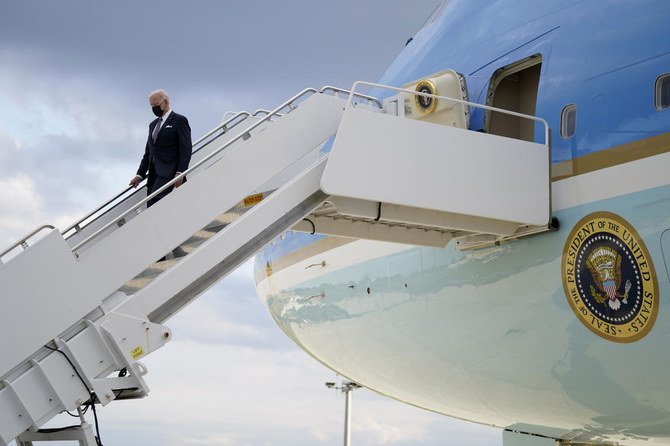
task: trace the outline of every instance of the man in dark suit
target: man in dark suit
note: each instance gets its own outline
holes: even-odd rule
[[[149,95],[149,101],[153,112],[158,118],[149,124],[149,133],[144,155],[140,163],[136,176],[128,184],[135,187],[148,175],[147,188],[147,195],[151,194],[188,169],[192,151],[191,130],[187,118],[172,111],[170,107],[170,100],[165,90],[156,90]],[[151,206],[173,190],[173,185],[149,201],[147,207]],[[187,179],[183,178],[176,182],[174,187],[179,187]]]

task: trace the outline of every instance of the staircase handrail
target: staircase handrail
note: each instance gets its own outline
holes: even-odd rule
[[[347,108],[353,106],[353,98],[355,94],[355,91],[358,86],[366,86],[394,91],[413,95],[445,100],[466,105],[477,108],[498,112],[531,120],[542,123],[545,128],[545,141],[544,145],[549,146],[550,144],[550,133],[547,121],[541,118],[534,116],[511,111],[481,104],[470,102],[464,100],[443,96],[421,92],[379,84],[361,81],[356,81],[351,89],[352,93],[349,98],[347,104]]]
[[[74,229],[76,234],[84,228],[80,225],[87,220],[131,190],[136,189],[136,193],[140,191],[140,190],[132,186],[128,186],[109,200],[100,205],[63,231],[61,233],[64,237],[69,232]],[[229,130],[228,125],[230,124],[238,118],[244,116],[245,118],[239,121],[232,126],[231,129],[235,127],[242,122],[244,122],[250,115],[248,112],[244,111],[235,114],[230,118],[224,121],[206,134],[197,140],[192,146],[196,146],[217,131],[224,129],[224,133]],[[196,153],[208,145],[212,140],[195,149],[192,153]],[[146,181],[143,178],[141,182]],[[134,193],[130,195],[131,197]]]
[[[78,257],[77,251],[89,243],[100,235],[132,213],[136,212],[150,200],[158,195],[207,162],[213,157],[239,140],[247,137],[250,132],[277,114],[282,110],[288,106],[292,110],[298,108],[292,103],[308,93],[313,94],[318,92],[313,88],[307,88],[294,96],[285,102],[263,118],[243,131],[235,137],[224,144],[184,172],[177,176],[157,190],[113,220],[72,248],[72,252]]]
[[[8,248],[0,254],[0,260],[7,254],[19,246],[23,246],[24,250],[28,247],[27,241],[35,235],[45,229],[55,229],[54,226],[46,224],[38,227],[23,237],[18,240]]]
[[[328,91],[332,91],[337,97],[339,93],[344,93],[350,95],[350,98],[357,97],[364,99],[368,101],[370,105],[374,102],[379,108],[383,108],[381,102],[376,98],[372,96],[361,94],[363,93],[355,93],[352,89],[351,91],[332,86],[324,86],[320,91],[320,93],[324,93]]]
[[[203,136],[196,141],[193,146],[197,145],[213,134],[217,131],[223,129],[223,133],[225,133],[243,122],[250,116],[250,113],[245,111],[234,113],[232,117],[227,120],[225,120],[220,124]],[[201,146],[196,149],[191,153],[195,154],[196,153],[211,143],[214,140],[210,140]],[[228,125],[241,116],[244,116],[244,119],[240,120],[229,128]]]

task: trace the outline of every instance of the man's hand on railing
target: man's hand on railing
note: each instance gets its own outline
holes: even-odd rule
[[[184,180],[184,177],[182,177],[182,178],[175,182],[174,186],[177,188],[181,186]],[[175,178],[176,178],[182,173],[178,172],[175,174]]]
[[[138,175],[137,175],[129,181],[129,186],[132,186],[133,188],[137,188],[137,187],[142,180],[142,178]]]

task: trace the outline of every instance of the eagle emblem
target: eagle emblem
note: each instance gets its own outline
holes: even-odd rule
[[[632,225],[619,215],[605,211],[598,211],[585,216],[574,225],[565,242],[561,265],[562,282],[568,304],[581,323],[593,333],[610,341],[623,343],[634,342],[646,336],[655,324],[659,306],[658,285],[652,259],[642,238]]]
[[[416,106],[420,112],[428,114],[433,112],[437,105],[437,100],[438,99],[421,95],[415,95],[415,102]],[[423,93],[427,94],[436,95],[437,94],[435,85],[431,81],[427,80],[423,80],[416,85],[415,91],[419,93]]]
[[[592,275],[594,282],[600,291],[606,294],[607,298],[597,292],[595,288],[591,285],[591,293],[597,303],[606,303],[612,310],[618,310],[622,303],[627,304],[628,294],[632,285],[629,279],[626,281],[623,295],[618,292],[621,286],[622,279],[621,268],[621,258],[620,254],[610,247],[603,246],[595,249],[587,256],[586,264]]]

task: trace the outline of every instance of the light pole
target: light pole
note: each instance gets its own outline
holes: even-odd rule
[[[344,446],[350,446],[350,436],[351,414],[351,410],[352,392],[362,386],[354,382],[348,381],[343,381],[340,387],[336,386],[334,382],[326,382],[325,385],[329,388],[333,388],[337,390],[341,390],[345,395],[345,411],[344,434]]]

